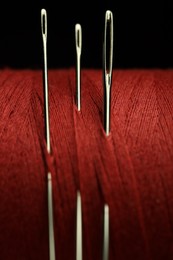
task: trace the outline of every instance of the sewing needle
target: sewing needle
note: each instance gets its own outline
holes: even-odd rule
[[[41,9],[41,27],[43,43],[44,64],[44,77],[43,81],[44,85],[44,101],[45,121],[46,138],[47,150],[50,155],[51,150],[50,147],[50,135],[49,116],[49,108],[48,89],[48,79],[47,60],[47,13],[45,9]],[[53,207],[52,188],[52,177],[50,172],[49,171],[47,175],[48,195],[48,215],[49,235],[49,254],[50,260],[55,260],[55,247],[54,232],[53,213]]]
[[[80,24],[76,24],[75,27],[75,34],[76,52],[76,103],[78,111],[82,110],[81,109],[81,60],[82,42],[82,29]]]
[[[105,26],[104,35],[103,54],[103,66],[104,86],[104,128],[107,136],[108,136],[110,132],[111,108],[111,93],[112,79],[112,75],[113,55],[113,16],[112,12],[108,10],[105,15]],[[109,46],[106,45],[110,44],[109,45]],[[109,31],[108,29],[109,26]],[[108,55],[107,53],[108,51]]]
[[[82,206],[81,195],[79,191],[77,193],[77,210],[76,215],[77,213],[76,220],[76,260],[81,260],[83,259],[82,252]]]
[[[103,260],[108,260],[109,258],[109,206],[106,204],[104,207],[104,217],[103,232]]]
[[[44,99],[45,113],[45,117],[46,123],[45,121],[46,139],[48,153],[50,153],[50,135],[49,118],[49,107],[48,90],[48,79],[47,62],[47,13],[45,9],[42,9],[41,12],[41,26],[42,32],[43,46],[44,64]]]

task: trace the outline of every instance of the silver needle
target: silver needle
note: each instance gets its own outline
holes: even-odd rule
[[[76,24],[75,27],[75,34],[76,50],[76,82],[76,103],[78,111],[82,110],[81,109],[81,59],[82,43],[82,29],[80,24]]]
[[[76,24],[75,27],[75,33],[76,53],[76,103],[78,111],[82,110],[81,109],[81,61],[82,41],[82,29],[80,24]],[[83,259],[82,248],[82,205],[80,192],[78,190],[77,195],[77,210],[76,215],[77,213],[76,220],[76,260],[81,260]]]
[[[109,207],[110,206],[106,205],[104,207],[104,221],[103,232],[104,230],[103,235],[103,260],[108,260],[109,258]]]
[[[110,127],[111,107],[111,94],[112,76],[113,56],[113,16],[112,12],[108,10],[105,15],[105,26],[104,37],[103,56],[103,62],[104,86],[104,128],[107,136],[109,135],[110,131]],[[108,50],[109,54],[107,56],[107,42],[109,42],[109,48]],[[109,26],[109,31],[108,29]]]
[[[83,259],[82,248],[82,205],[80,192],[78,190],[77,195],[77,210],[76,215],[77,213],[76,224],[76,260],[81,260]]]
[[[49,117],[49,113],[48,84],[48,79],[47,60],[47,13],[45,9],[41,9],[41,26],[43,42],[44,63],[44,98],[45,118],[46,140],[48,154],[49,153],[51,152],[50,145],[50,134]],[[49,254],[50,260],[55,260],[55,245],[54,232],[53,213],[53,206],[52,187],[52,177],[50,172],[49,171],[47,175],[48,195],[48,215],[49,235]]]
[[[53,213],[53,206],[52,189],[52,177],[50,172],[49,171],[47,176],[48,186],[48,213],[49,235],[49,254],[50,260],[55,260],[55,247],[54,230]]]
[[[42,9],[41,12],[41,26],[42,32],[43,46],[44,64],[44,99],[45,113],[45,117],[46,123],[45,121],[46,139],[48,153],[50,153],[50,134],[49,117],[49,106],[48,89],[48,78],[47,61],[47,13],[45,9]]]

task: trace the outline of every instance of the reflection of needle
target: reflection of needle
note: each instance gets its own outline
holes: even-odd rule
[[[111,95],[112,75],[113,55],[113,16],[112,12],[108,10],[105,15],[105,26],[104,37],[103,56],[103,62],[104,86],[104,128],[107,136],[110,132],[110,126],[111,106]],[[107,42],[109,42],[109,50],[108,48],[109,56],[107,53]],[[109,29],[108,31],[108,27],[109,25]],[[107,63],[108,60],[108,65]]]
[[[77,213],[76,222],[76,260],[81,260],[83,259],[82,254],[82,205],[80,192],[78,190],[77,197],[77,210],[76,215]]]
[[[49,118],[49,114],[48,85],[48,80],[47,61],[47,13],[45,9],[41,9],[41,27],[43,42],[44,63],[44,101],[45,121],[46,138],[47,150],[50,155],[51,150],[50,147],[50,133]],[[49,250],[50,260],[55,260],[55,247],[54,234],[53,215],[53,208],[52,189],[52,177],[50,172],[49,171],[47,175],[48,195],[48,218],[49,224],[48,222],[49,228]]]
[[[108,260],[109,258],[109,207],[110,206],[106,205],[104,207],[104,222],[103,226],[104,224],[103,229],[103,258],[101,259],[105,260]]]
[[[82,110],[81,109],[81,59],[82,43],[82,29],[80,24],[76,24],[75,27],[75,34],[76,50],[76,54],[77,58],[76,63],[76,103],[78,111]]]

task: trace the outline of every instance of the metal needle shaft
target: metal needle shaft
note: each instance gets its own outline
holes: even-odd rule
[[[77,210],[76,214],[77,212],[76,227],[76,260],[81,260],[83,259],[82,252],[82,205],[80,192],[78,190],[77,197]]]
[[[104,128],[107,136],[109,135],[110,131],[111,111],[111,95],[112,75],[113,55],[113,16],[112,12],[108,10],[107,12],[106,10],[105,21],[104,41],[103,52],[103,65],[104,85]],[[107,46],[108,44],[109,42],[109,46]],[[109,31],[108,29],[109,26]]]
[[[50,153],[50,134],[49,117],[49,105],[48,88],[48,78],[47,61],[47,13],[45,9],[42,9],[41,12],[41,26],[42,32],[43,46],[44,64],[44,75],[43,73],[44,79],[44,95],[45,117],[45,121],[46,139],[48,153]]]
[[[109,207],[110,206],[106,205],[104,207],[104,217],[103,232],[103,260],[108,260],[109,258]]]
[[[44,64],[44,77],[43,81],[44,85],[44,101],[45,121],[46,138],[47,150],[49,154],[51,152],[50,145],[50,135],[49,116],[49,107],[48,88],[48,79],[47,60],[47,13],[45,9],[41,9],[41,27],[43,43]],[[55,248],[54,231],[53,212],[53,205],[52,186],[52,177],[50,172],[49,171],[47,175],[48,199],[48,217],[49,237],[49,254],[50,260],[55,260]]]
[[[80,24],[76,24],[75,29],[75,33],[76,49],[76,103],[78,111],[82,110],[81,109],[81,59],[82,43],[82,29]]]

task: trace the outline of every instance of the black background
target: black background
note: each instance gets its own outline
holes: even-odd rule
[[[42,44],[40,20],[40,14],[41,8],[46,8],[48,17],[48,64],[49,68],[67,67],[75,66],[75,35],[74,30],[76,22],[82,24],[83,38],[82,61],[82,67],[91,68],[102,68],[102,49],[104,26],[105,10],[110,9],[114,15],[114,67],[121,68],[168,68],[173,67],[173,12],[172,3],[167,1],[154,2],[150,1],[140,1],[136,2],[130,1],[108,1],[104,0],[96,1],[92,0],[84,1],[42,1],[36,0],[34,1],[18,1],[8,2],[0,6],[0,67],[27,68],[42,68]]]

